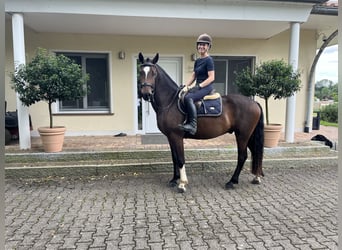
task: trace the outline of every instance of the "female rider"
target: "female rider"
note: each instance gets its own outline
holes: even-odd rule
[[[201,100],[204,96],[209,94],[213,89],[213,82],[215,78],[214,63],[212,57],[208,54],[212,44],[212,38],[208,34],[204,33],[198,37],[197,42],[197,50],[200,56],[194,63],[194,69],[189,80],[185,85],[185,87],[189,87],[191,85],[196,81],[195,86],[188,91],[184,98],[184,101],[187,114],[187,120],[185,124],[181,124],[179,125],[181,129],[193,135],[197,132],[197,111],[194,102]]]

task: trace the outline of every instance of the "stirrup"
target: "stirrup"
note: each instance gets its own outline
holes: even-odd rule
[[[197,126],[195,127],[190,124],[179,124],[178,126],[184,131],[190,133],[192,135],[196,134],[197,130]]]

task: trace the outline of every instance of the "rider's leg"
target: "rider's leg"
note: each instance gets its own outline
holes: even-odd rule
[[[187,132],[188,132],[193,135],[196,133],[197,129],[197,111],[194,103],[192,99],[193,98],[187,98],[185,97],[184,101],[188,117],[187,118],[187,123],[185,124],[180,124],[180,128]]]

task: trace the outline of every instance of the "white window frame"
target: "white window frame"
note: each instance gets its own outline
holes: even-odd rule
[[[112,73],[112,52],[110,51],[95,51],[75,50],[52,50],[52,52],[57,53],[65,53],[86,54],[106,54],[108,57],[108,78],[109,82],[108,86],[109,92],[109,105],[108,110],[93,110],[89,109],[81,110],[60,110],[59,106],[59,101],[56,101],[58,102],[52,104],[52,110],[53,114],[57,115],[62,114],[60,115],[69,114],[81,115],[90,114],[113,114],[114,107],[113,106],[113,97],[112,90],[113,92]]]

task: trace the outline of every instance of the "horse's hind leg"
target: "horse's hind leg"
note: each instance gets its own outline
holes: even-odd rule
[[[230,189],[234,188],[234,184],[238,184],[239,180],[239,176],[243,168],[245,162],[247,158],[247,147],[246,143],[242,142],[241,144],[241,140],[237,135],[238,153],[238,158],[237,165],[232,177],[229,182],[226,183],[225,187],[226,189]]]
[[[251,162],[252,168],[252,173],[255,175],[252,181],[250,182],[253,184],[261,184],[261,176],[264,176],[262,169],[262,168],[263,148],[259,149],[257,144],[256,146],[255,143],[256,142],[250,141],[248,145],[249,150],[250,149],[252,160],[252,164]]]

